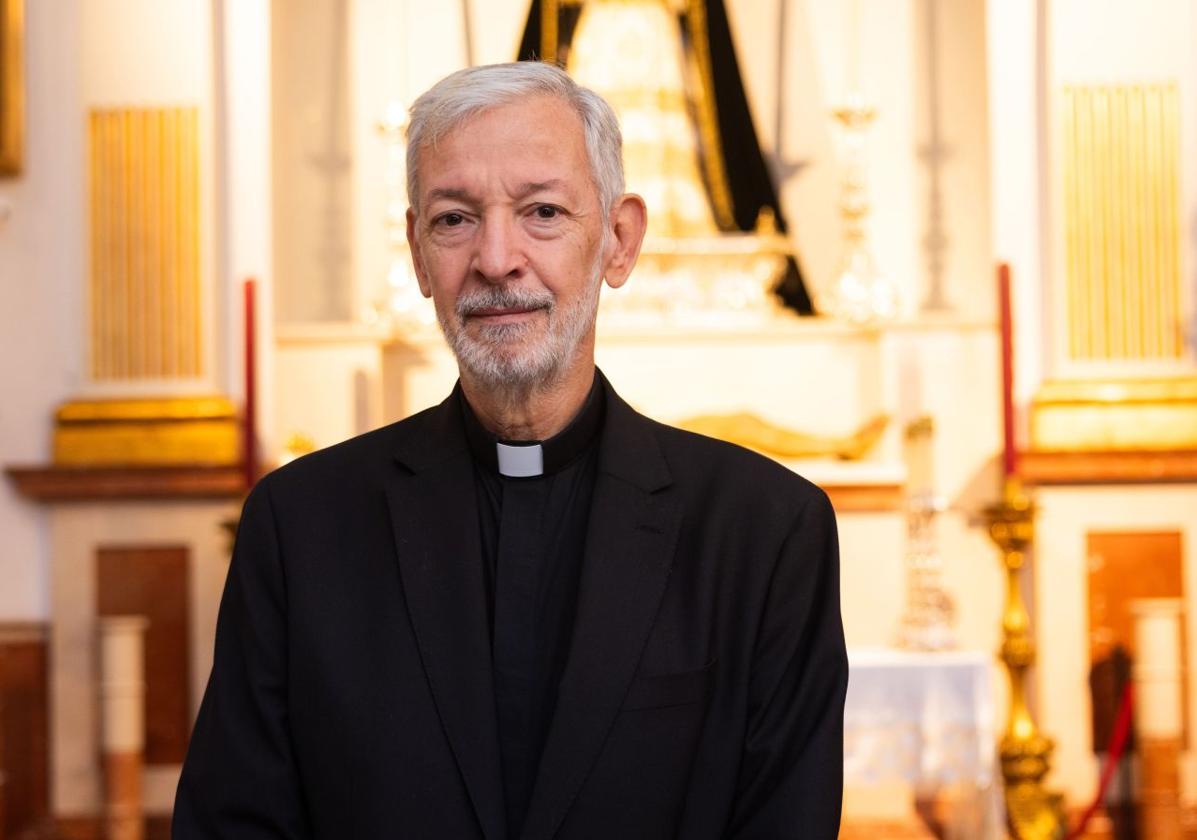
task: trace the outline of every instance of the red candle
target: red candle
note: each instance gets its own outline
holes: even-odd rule
[[[246,488],[252,488],[257,478],[256,434],[255,327],[255,280],[251,278],[244,281],[243,288],[244,304],[245,356],[244,385],[245,389],[243,466]]]
[[[1000,324],[1002,377],[1002,407],[1004,444],[1003,453],[1003,473],[1006,478],[1013,477],[1017,472],[1017,454],[1015,442],[1015,429],[1013,383],[1013,343],[1010,277],[1009,264],[1001,263],[998,268],[998,296]]]

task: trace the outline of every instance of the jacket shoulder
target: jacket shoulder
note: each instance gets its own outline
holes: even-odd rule
[[[828,497],[822,489],[784,465],[764,455],[736,444],[674,427],[646,418],[651,425],[671,469],[679,481],[713,484],[749,498],[768,497],[774,499],[782,498],[793,504],[804,504],[813,500],[824,503]]]
[[[400,442],[417,433],[437,407],[432,407],[406,418],[307,454],[275,469],[265,476],[260,483],[269,483],[272,492],[307,491],[317,488],[324,492],[332,491],[337,492],[368,483],[393,466],[393,457]]]

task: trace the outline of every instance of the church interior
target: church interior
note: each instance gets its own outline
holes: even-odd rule
[[[456,364],[414,279],[404,234],[406,108],[435,81],[461,67],[535,57],[555,61],[610,100],[622,120],[628,187],[649,205],[649,235],[629,284],[603,293],[596,361],[627,401],[651,417],[765,452],[825,489],[839,518],[842,611],[851,667],[845,721],[843,838],[1197,838],[1197,611],[1190,607],[1197,559],[1197,0],[303,0],[0,0],[0,550],[0,838],[166,838],[175,787],[211,662],[216,616],[240,505],[253,481],[277,465],[439,403],[455,383]]]

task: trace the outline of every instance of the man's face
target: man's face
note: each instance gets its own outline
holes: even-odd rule
[[[594,321],[607,246],[605,215],[590,173],[581,120],[567,104],[553,97],[541,96],[487,110],[418,153],[419,190],[418,212],[408,211],[408,234],[421,291],[433,298],[439,322],[463,369],[492,387],[551,383],[577,361],[590,362]]]

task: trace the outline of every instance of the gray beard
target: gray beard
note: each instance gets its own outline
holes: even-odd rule
[[[567,309],[560,308],[550,291],[494,286],[481,288],[457,299],[452,319],[438,311],[438,321],[462,371],[488,389],[513,395],[551,386],[565,373],[580,343],[594,325],[602,280],[595,272],[586,294]],[[492,308],[532,308],[544,310],[547,318],[547,332],[539,342],[526,344],[529,334],[538,329],[538,325],[530,323],[486,325],[474,328],[474,335],[468,334],[465,325],[469,316],[478,311]]]

